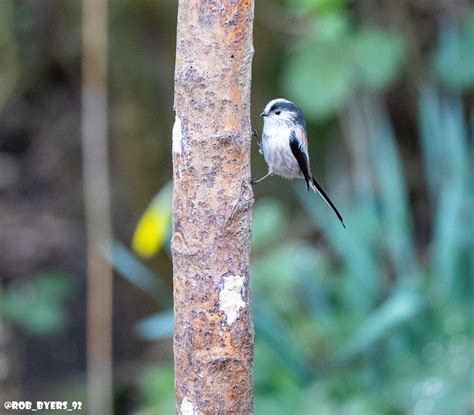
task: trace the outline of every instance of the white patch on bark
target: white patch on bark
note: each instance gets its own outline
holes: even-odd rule
[[[197,411],[195,410],[193,405],[192,402],[187,399],[185,396],[181,403],[180,410],[180,415],[196,415],[197,413]]]
[[[238,317],[240,308],[245,307],[246,303],[244,302],[242,297],[244,290],[244,277],[239,275],[230,275],[232,276],[225,277],[223,286],[220,291],[219,296],[220,309],[226,314],[227,320],[227,324],[232,324],[236,319]]]
[[[172,150],[174,153],[181,154],[182,150],[182,127],[180,118],[176,115],[175,117],[175,121],[172,132]]]

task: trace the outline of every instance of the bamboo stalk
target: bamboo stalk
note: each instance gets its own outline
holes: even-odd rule
[[[110,206],[110,189],[108,173],[107,118],[107,0],[83,0],[83,29],[82,38],[83,44],[82,77],[82,118],[81,123],[82,133],[83,171],[87,244],[87,371],[88,413],[92,415],[112,415],[112,269],[102,254],[104,250],[110,250],[112,233]]]

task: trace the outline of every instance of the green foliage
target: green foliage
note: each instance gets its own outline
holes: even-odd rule
[[[314,13],[340,12],[343,8],[348,2],[348,0],[294,0],[293,3],[295,5],[303,8]]]
[[[26,331],[32,334],[43,335],[48,335],[58,331],[64,327],[66,323],[66,314],[63,308],[65,300],[71,293],[71,287],[69,279],[63,275],[47,274],[43,274],[10,287],[0,295],[0,311],[2,316],[10,320]]]
[[[376,341],[388,335],[393,328],[402,323],[405,323],[414,317],[418,312],[422,304],[421,296],[411,287],[406,288],[404,287],[395,293],[383,304],[378,308],[371,311],[365,321],[361,321],[357,330],[348,340],[341,354],[341,360],[349,359],[356,355],[373,347]]]
[[[151,271],[137,259],[131,251],[118,241],[114,241],[111,253],[105,253],[110,263],[119,274],[121,276],[134,286],[138,288],[152,297],[156,301],[158,305],[164,308],[170,307],[172,303],[172,294],[170,288],[166,286],[161,278],[155,273]]]
[[[256,359],[256,413],[289,414],[311,414],[317,406],[318,413],[381,414],[428,413],[440,415],[448,413],[469,414],[469,362],[474,358],[468,340],[473,334],[472,300],[466,293],[469,289],[469,270],[467,265],[473,245],[472,236],[465,230],[469,228],[468,206],[469,202],[467,164],[468,160],[467,137],[460,98],[442,96],[433,86],[427,85],[420,90],[420,124],[425,170],[430,178],[434,209],[433,214],[434,232],[426,256],[418,256],[403,172],[392,128],[381,103],[363,94],[350,107],[353,123],[352,138],[367,159],[354,161],[354,188],[341,207],[348,229],[341,228],[324,203],[295,184],[295,190],[310,218],[337,255],[334,263],[307,241],[286,241],[263,252],[254,260],[252,270],[257,315],[261,295],[292,341],[265,342],[258,327],[275,326],[274,320],[260,321],[256,331],[257,346]],[[311,370],[301,374],[287,367],[281,357],[273,368],[267,360],[276,361],[278,355],[294,355],[292,367],[307,366]],[[371,175],[368,186],[364,177],[368,170]],[[290,226],[282,216],[280,226]],[[436,136],[429,135],[433,128],[438,128]],[[346,174],[336,167],[335,175]],[[342,181],[350,181],[348,174]]]
[[[391,84],[398,74],[404,58],[404,43],[400,36],[372,27],[353,29],[344,10],[336,8],[330,11],[318,13],[314,19],[314,29],[308,36],[303,38],[290,54],[284,80],[284,88],[304,108],[308,115],[323,118],[330,116],[340,109],[357,90],[363,87],[376,91],[382,90]],[[306,9],[312,10],[311,3],[317,8],[316,2],[304,2]]]
[[[353,61],[353,69],[357,77],[355,81],[356,86],[360,86],[375,90],[382,90],[391,84],[398,74],[400,68],[403,61],[404,52],[404,48],[402,40],[399,36],[374,28],[367,28],[361,30],[353,36],[351,53]]]
[[[173,311],[171,310],[164,311],[166,312],[157,313],[146,318],[138,323],[136,327],[137,332],[140,337],[146,340],[159,340],[163,339],[172,338],[174,326]]]
[[[288,93],[298,101],[310,115],[324,118],[339,110],[360,87],[378,91],[385,89],[396,79],[405,58],[404,40],[401,36],[373,27],[363,27],[355,29],[350,23],[346,10],[346,1],[338,0],[300,0],[292,3],[292,7],[311,15],[315,29],[302,39],[290,54],[284,78],[284,86]],[[471,10],[460,29],[446,25],[440,36],[440,44],[433,54],[432,61],[435,73],[446,86],[455,90],[465,90],[474,87],[474,10]]]
[[[109,262],[120,275],[131,284],[149,295],[156,301],[157,305],[165,309],[164,311],[148,316],[137,323],[135,327],[136,334],[141,338],[145,340],[161,340],[171,338],[173,334],[173,311],[171,307],[172,303],[172,292],[163,282],[161,278],[155,273],[151,271],[138,260],[131,251],[118,241],[114,241],[112,248],[112,253],[108,257]]]
[[[260,249],[272,243],[281,239],[285,230],[285,226],[280,226],[284,221],[284,213],[282,208],[279,204],[272,200],[264,200],[256,204],[253,213],[254,221],[259,223],[259,226],[253,229],[252,236],[252,247],[255,249]]]
[[[444,30],[441,35],[441,42],[439,47],[433,57],[433,62],[434,68],[441,81],[447,86],[455,90],[463,90],[474,87],[474,8],[467,17],[464,27],[460,31],[451,27]]]
[[[143,394],[143,401],[146,402],[146,410],[136,412],[136,415],[155,414],[175,414],[174,377],[172,363],[149,367],[144,372],[141,379],[141,390]]]
[[[432,271],[440,284],[440,288],[449,295],[456,295],[463,296],[469,283],[467,279],[459,280],[460,275],[465,275],[468,271],[469,253],[473,243],[472,233],[468,225],[472,195],[469,191],[469,151],[467,131],[463,121],[464,115],[460,97],[454,96],[445,97],[431,85],[427,84],[422,87],[420,97],[420,118],[421,140],[425,162],[425,170],[432,203],[437,206],[437,212],[434,220],[433,251],[434,261],[432,265]]]
[[[434,231],[424,256],[417,252],[407,187],[394,133],[382,103],[370,95],[361,94],[347,107],[351,114],[350,138],[367,158],[353,160],[353,188],[344,201],[338,203],[349,227],[343,229],[324,203],[297,182],[295,190],[312,226],[320,231],[333,255],[329,255],[312,242],[284,236],[297,217],[290,218],[279,203],[269,200],[256,201],[253,227],[254,257],[251,267],[254,321],[256,333],[255,366],[255,413],[311,415],[316,407],[321,414],[384,414],[427,413],[441,415],[452,412],[462,415],[469,413],[469,363],[474,357],[469,345],[473,324],[469,294],[469,260],[473,242],[469,229],[468,155],[466,127],[460,97],[445,96],[430,84],[420,87],[419,108],[420,139],[429,193],[433,201],[432,219]],[[172,313],[164,312],[144,320],[137,326],[140,335],[148,339],[162,339],[172,335]],[[148,406],[167,405],[160,413],[172,413],[174,396],[171,387],[160,384],[152,390],[163,390],[162,401],[150,394]],[[344,175],[343,182],[351,182],[349,171],[336,168],[333,174]],[[139,278],[138,283],[153,292],[151,280],[145,283]]]

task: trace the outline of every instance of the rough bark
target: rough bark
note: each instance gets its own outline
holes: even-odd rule
[[[179,0],[175,77],[175,124],[173,130],[173,161],[174,175],[172,252],[173,256],[175,333],[174,338],[175,381],[178,414],[253,413],[253,386],[252,375],[254,334],[252,325],[249,286],[249,265],[252,194],[250,182],[250,95],[252,47],[253,0]]]

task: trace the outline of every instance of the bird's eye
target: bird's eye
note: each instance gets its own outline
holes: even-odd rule
[[[280,110],[276,110],[275,113],[276,115],[280,115],[281,113],[281,111]]]

